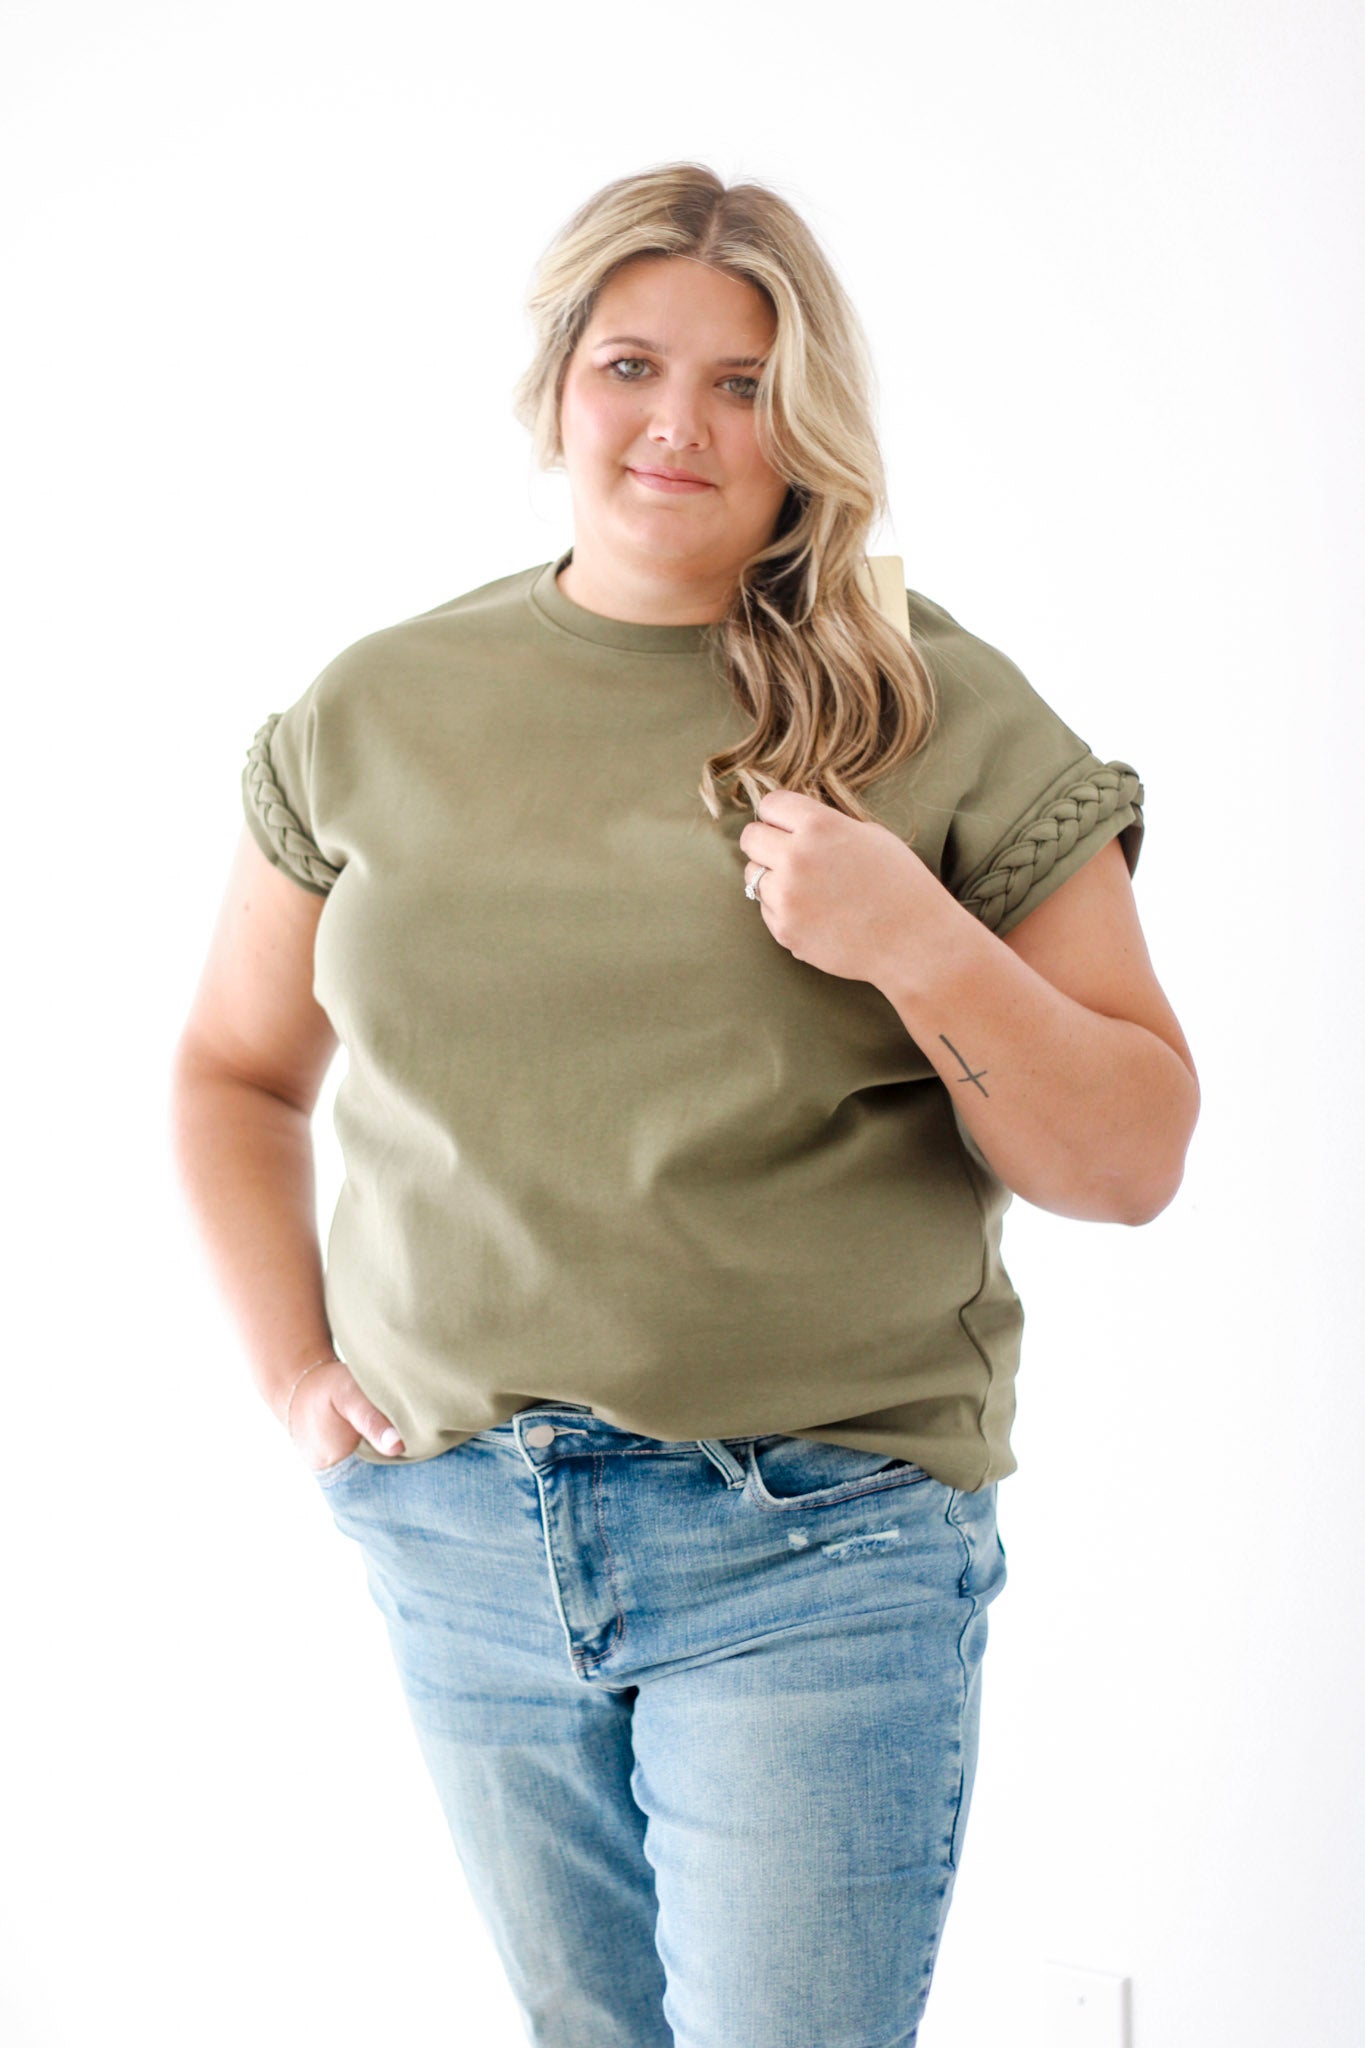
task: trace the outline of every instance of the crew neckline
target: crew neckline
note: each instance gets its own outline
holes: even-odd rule
[[[712,623],[657,625],[613,619],[584,608],[568,596],[557,581],[559,572],[572,558],[573,550],[570,546],[557,559],[544,565],[531,583],[528,595],[533,608],[551,625],[579,639],[625,651],[666,654],[694,654],[703,651],[715,629]]]

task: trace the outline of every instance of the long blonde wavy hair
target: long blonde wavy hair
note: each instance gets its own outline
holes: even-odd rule
[[[719,819],[723,800],[755,806],[768,787],[795,788],[864,821],[871,816],[857,792],[925,745],[938,712],[932,675],[912,641],[888,622],[861,577],[870,531],[886,508],[885,471],[872,420],[873,371],[865,335],[854,309],[808,225],[778,193],[752,181],[728,186],[707,166],[671,162],[613,182],[591,195],[559,230],[537,265],[526,304],[535,338],[535,356],[514,389],[514,416],[531,433],[534,459],[544,471],[564,468],[559,403],[567,368],[606,281],[633,257],[686,256],[753,285],[773,309],[777,331],[754,398],[757,446],[788,488],[771,540],[742,564],[729,610],[718,624],[718,649],[725,675],[751,728],[739,743],[707,758],[698,789],[712,816]]]

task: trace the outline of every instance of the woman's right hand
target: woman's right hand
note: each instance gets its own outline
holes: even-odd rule
[[[392,1423],[368,1400],[343,1361],[334,1360],[308,1373],[296,1386],[290,1418],[290,1433],[311,1471],[324,1471],[350,1455],[363,1438],[381,1455],[402,1455],[405,1447]]]

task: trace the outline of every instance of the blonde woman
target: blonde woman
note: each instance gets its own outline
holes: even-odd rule
[[[1136,770],[1095,754],[1006,658],[918,591],[879,592],[865,550],[885,496],[860,324],[808,227],[776,192],[675,163],[609,184],[570,218],[542,260],[530,304],[537,348],[515,397],[541,464],[568,471],[573,545],[349,645],[249,745],[243,835],[176,1067],[181,1168],[261,1389],[364,1565],[462,1866],[535,2042],[562,2048],[886,2048],[915,2041],[961,1856],[976,1762],[987,1609],[1006,1581],[995,1496],[1006,1475],[1022,1311],[999,1254],[1011,1194],[1076,1220],[1142,1224],[1171,1202],[1199,1107],[1191,1053],[1151,968],[1130,884],[1144,825]],[[315,1229],[310,1115],[339,1042],[349,1055],[335,1110],[346,1173],[323,1260]]]

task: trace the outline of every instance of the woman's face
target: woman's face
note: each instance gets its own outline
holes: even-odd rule
[[[574,558],[560,580],[574,600],[605,614],[667,623],[719,618],[726,609],[741,563],[770,540],[788,488],[756,446],[754,391],[777,326],[768,301],[755,287],[690,259],[644,256],[623,267],[606,285],[568,366],[561,395],[560,428],[574,511]],[[639,473],[654,469],[702,478],[701,488],[660,488]]]

